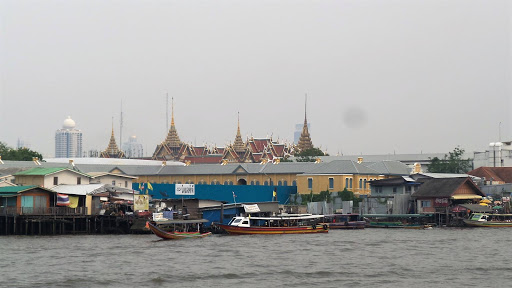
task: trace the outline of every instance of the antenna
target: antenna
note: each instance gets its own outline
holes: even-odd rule
[[[121,106],[120,123],[120,139],[119,141],[120,149],[122,149],[122,139],[123,123],[123,114],[122,99],[121,100]]]
[[[169,120],[168,113],[168,108],[169,104],[168,101],[169,103],[168,99],[169,101],[168,93],[166,93],[166,110],[165,108],[166,112],[166,132],[169,128],[169,127],[168,118]]]

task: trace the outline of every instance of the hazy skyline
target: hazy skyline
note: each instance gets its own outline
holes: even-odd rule
[[[445,0],[263,1],[0,1],[0,140],[15,148],[18,138],[30,144],[31,148],[50,158],[55,152],[55,133],[69,115],[83,133],[83,150],[105,150],[110,137],[113,117],[116,140],[119,141],[119,115],[123,104],[123,143],[135,134],[148,156],[167,135],[166,94],[174,98],[175,123],[181,141],[198,145],[224,146],[235,139],[239,111],[242,137],[267,137],[292,142],[296,124],[304,121],[304,95],[308,95],[308,118],[313,144],[332,154],[446,153],[458,145],[467,151],[484,150],[491,141],[512,141],[512,73],[512,5],[509,1]]]

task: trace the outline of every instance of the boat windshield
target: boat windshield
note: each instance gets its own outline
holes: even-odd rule
[[[238,225],[236,224],[239,224],[242,219],[240,218],[234,218],[229,224],[229,225],[236,226]]]

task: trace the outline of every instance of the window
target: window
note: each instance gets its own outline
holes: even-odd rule
[[[329,189],[334,189],[334,180],[331,176],[331,178],[328,178],[329,184]]]
[[[297,184],[296,180],[293,180],[292,182],[292,186],[297,186]]]
[[[81,183],[81,177],[77,177],[77,185],[80,185]]]
[[[359,179],[359,184],[358,188],[362,188],[362,179]]]
[[[274,184],[273,180],[271,178],[270,182],[270,186],[273,186]]]
[[[397,192],[397,187],[393,187],[392,191],[393,189],[393,194],[396,194]]]
[[[375,187],[376,194],[377,193],[382,193],[382,187]]]
[[[53,185],[58,185],[58,177],[54,177],[53,180]]]
[[[411,186],[406,186],[406,188],[405,188],[407,193],[411,193]]]
[[[421,207],[423,208],[427,208],[431,207],[430,202],[429,200],[422,200],[421,203]]]
[[[260,185],[260,184],[259,180],[256,180],[255,182],[256,184],[254,185]]]
[[[287,182],[286,179],[283,183],[284,186],[287,186]]]
[[[346,178],[345,181],[345,188],[349,188],[349,178]]]
[[[128,181],[125,181],[125,188],[129,187],[128,186]]]
[[[280,179],[278,182],[278,186],[282,186],[282,181]]]
[[[350,188],[353,188],[353,180],[351,177],[349,180],[350,185],[349,183]]]
[[[313,180],[312,178],[308,178],[307,182],[308,180],[308,189],[312,190]]]
[[[364,183],[364,189],[367,189],[367,181],[365,178]]]
[[[213,180],[212,182],[211,180],[211,185],[216,185],[217,184],[215,180]]]
[[[250,185],[255,185],[255,183],[253,179],[250,183]]]
[[[268,181],[264,181],[264,185],[266,186],[270,185],[268,183]]]
[[[228,185],[229,184],[227,180],[224,182],[224,185]]]

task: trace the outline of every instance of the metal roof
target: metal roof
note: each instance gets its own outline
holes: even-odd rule
[[[319,166],[315,169],[308,171],[307,174],[359,174],[378,175],[383,174],[373,169],[369,168],[354,161],[350,160],[336,160],[324,164]]]
[[[361,163],[361,164],[366,166],[379,172],[382,174],[391,175],[409,175],[411,171],[411,168],[410,168],[405,164],[401,162],[392,160],[385,160],[383,161],[366,164],[364,163],[366,162]]]
[[[30,185],[26,186],[10,186],[0,187],[0,194],[7,193],[19,193],[28,190],[38,187],[39,186],[33,185]]]
[[[94,194],[94,192],[104,187],[107,184],[85,184],[81,185],[59,185],[51,188],[51,191],[52,190],[58,193],[74,195],[81,195]],[[101,189],[104,190],[106,189]]]
[[[15,174],[14,175],[14,176],[27,175],[27,176],[30,175],[43,176],[52,174],[68,169],[64,167],[49,168],[41,167],[37,167],[27,170],[21,171]]]

